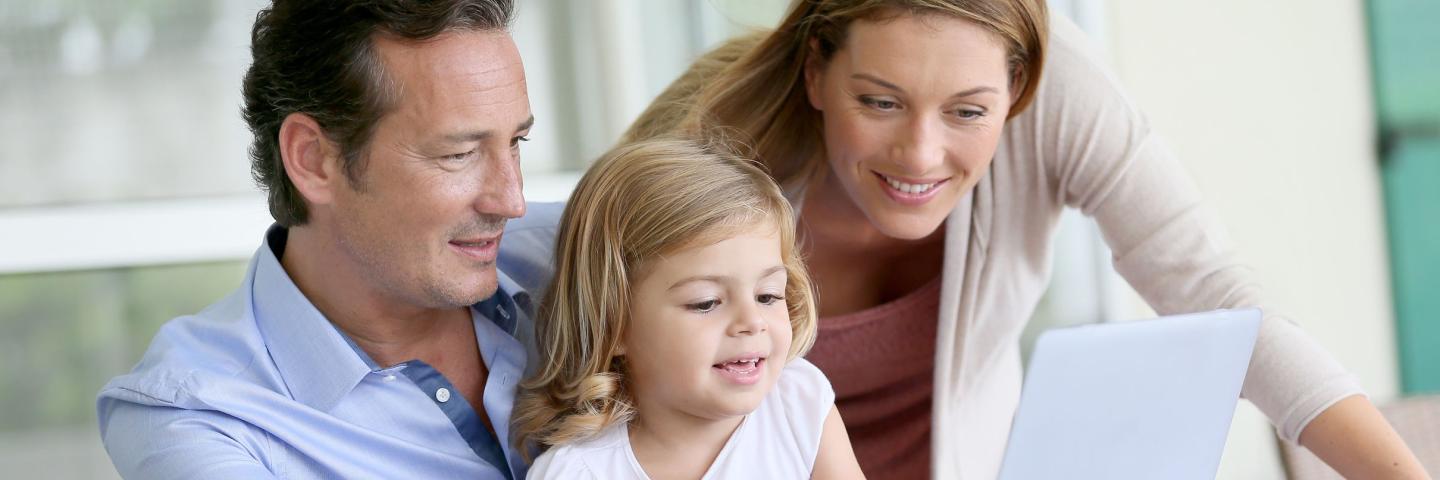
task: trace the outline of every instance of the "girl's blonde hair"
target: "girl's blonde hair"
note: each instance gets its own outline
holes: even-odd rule
[[[782,192],[758,164],[724,148],[724,141],[663,137],[617,147],[589,168],[570,197],[560,222],[555,255],[555,275],[537,311],[536,338],[540,362],[535,374],[522,383],[513,418],[516,444],[526,451],[531,444],[556,445],[586,438],[615,423],[628,421],[635,415],[625,379],[623,358],[615,354],[627,327],[632,289],[647,261],[684,249],[711,244],[756,226],[773,226],[779,233],[783,263],[787,271],[786,298],[793,334],[789,358],[799,357],[814,343],[816,315],[809,278],[796,247],[794,216]]]
[[[900,15],[943,15],[971,21],[995,34],[1005,45],[1014,101],[1009,111],[1010,118],[1022,112],[1032,100],[1040,80],[1048,31],[1048,15],[1044,0],[796,0],[777,29],[732,39],[703,56],[653,101],[622,137],[622,142],[630,142],[677,130],[693,131],[706,125],[736,130],[740,138],[753,143],[757,156],[782,186],[791,187],[812,178],[825,159],[820,114],[809,104],[805,88],[804,68],[823,66],[845,43],[849,26],[856,20],[885,20]]]

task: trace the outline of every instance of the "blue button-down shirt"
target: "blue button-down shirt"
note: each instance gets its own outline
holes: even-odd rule
[[[466,399],[438,371],[418,360],[385,367],[377,365],[345,335],[332,325],[296,287],[278,260],[284,249],[285,230],[274,226],[250,263],[244,282],[238,290],[199,313],[171,320],[160,329],[142,360],[131,373],[114,378],[101,390],[97,404],[102,440],[120,474],[128,478],[428,478],[523,479],[527,466],[510,440],[509,422],[518,384],[525,372],[533,308],[528,290],[505,272],[509,267],[529,286],[548,281],[548,260],[558,206],[542,205],[515,228],[506,228],[497,294],[471,308],[478,346],[489,373],[482,402],[496,432],[492,437]]]

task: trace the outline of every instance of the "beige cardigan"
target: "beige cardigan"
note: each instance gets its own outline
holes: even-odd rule
[[[991,170],[948,218],[934,386],[932,471],[935,478],[989,479],[997,475],[1020,392],[1022,373],[1019,337],[1048,283],[1052,235],[1063,207],[1074,207],[1096,220],[1114,255],[1114,266],[1158,313],[1167,314],[1249,306],[1265,307],[1266,313],[1242,393],[1270,418],[1283,438],[1295,440],[1308,422],[1338,400],[1361,392],[1355,379],[1292,322],[1268,308],[1250,270],[1237,261],[1222,224],[1203,205],[1197,188],[1089,48],[1086,38],[1072,23],[1055,15],[1041,84],[1034,105],[1008,122]]]

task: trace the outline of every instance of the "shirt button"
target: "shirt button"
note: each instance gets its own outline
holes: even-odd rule
[[[388,374],[383,377],[383,381],[388,382],[393,382],[396,378],[396,376],[392,374]]]
[[[446,403],[451,397],[451,392],[446,388],[442,387],[435,391],[435,399],[441,403]]]

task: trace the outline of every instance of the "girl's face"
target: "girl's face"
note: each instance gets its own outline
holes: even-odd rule
[[[771,225],[758,225],[713,244],[689,248],[645,263],[632,293],[631,317],[622,341],[627,376],[642,419],[686,417],[715,420],[745,415],[753,411],[773,386],[787,360],[792,334],[785,294],[787,275],[781,254],[780,237]]]
[[[878,231],[890,237],[911,240],[928,237],[986,172],[995,153],[1011,101],[1005,49],[998,36],[969,21],[941,15],[903,15],[879,21],[857,20],[848,27],[848,39],[828,61],[806,66],[806,87],[811,105],[821,112],[831,174],[818,191],[831,193],[820,198],[852,203]]]

